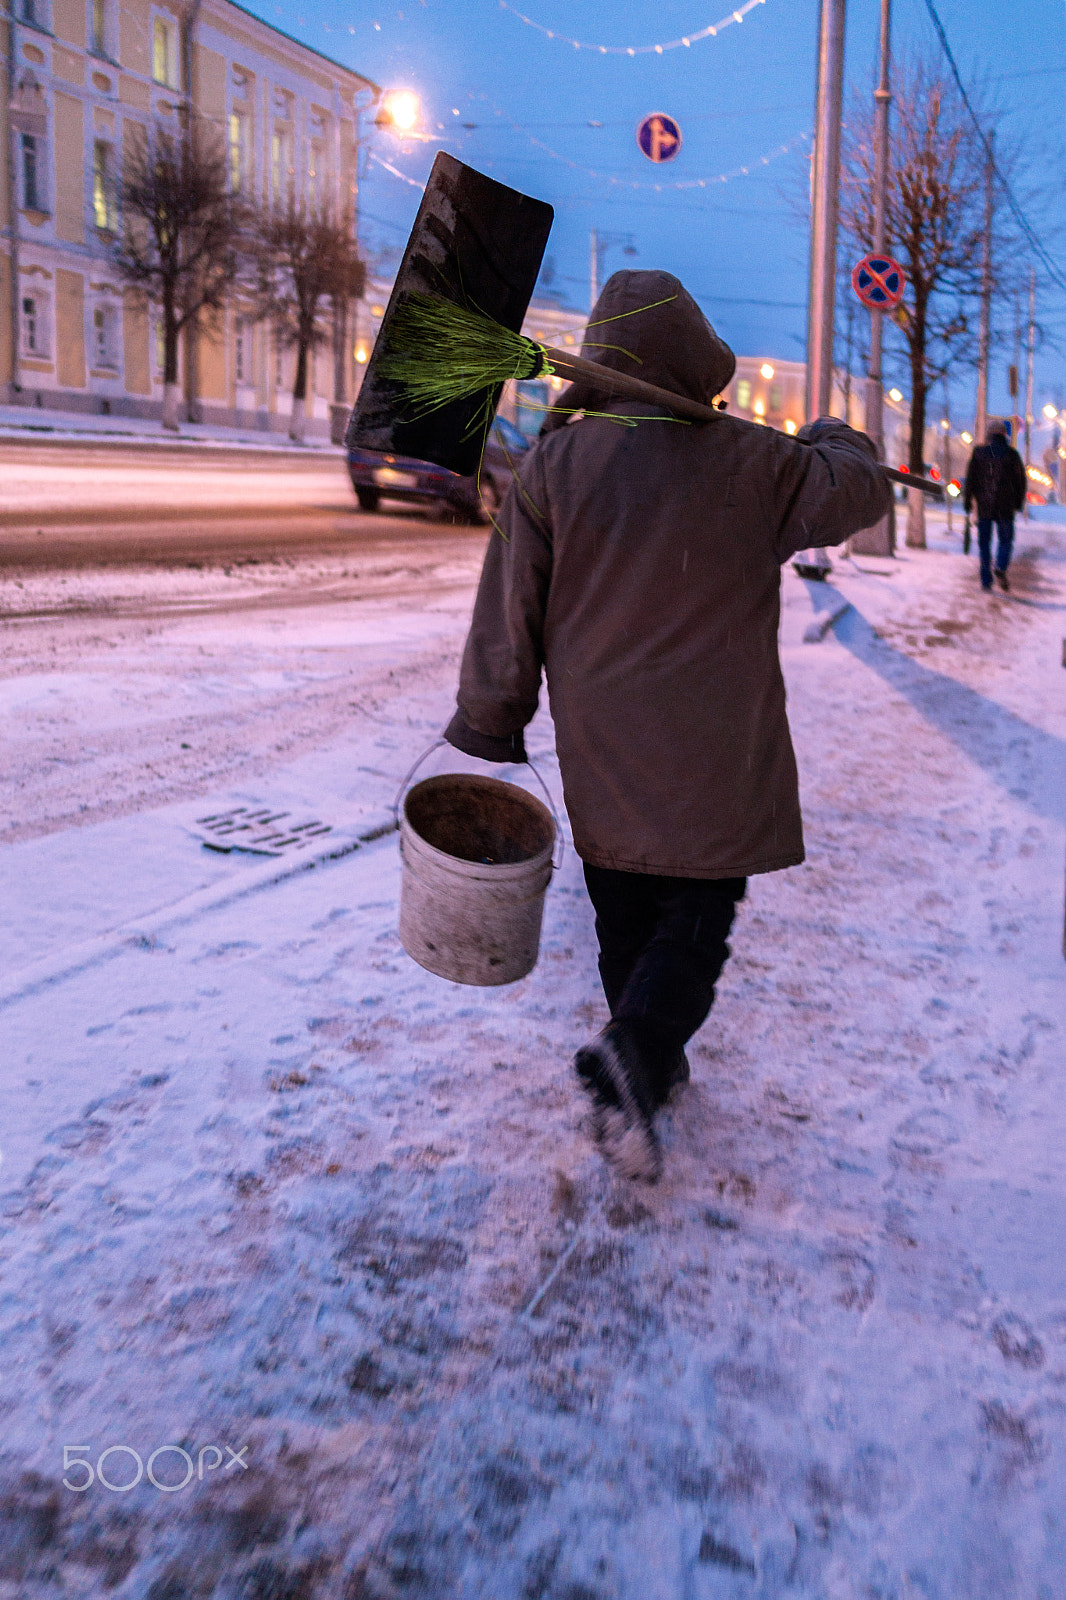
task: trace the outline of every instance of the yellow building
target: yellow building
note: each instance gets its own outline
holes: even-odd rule
[[[8,403],[154,418],[162,411],[162,336],[157,310],[121,284],[109,261],[119,219],[113,198],[124,151],[147,123],[175,127],[189,109],[215,127],[226,148],[233,188],[262,202],[296,197],[331,204],[355,224],[360,113],[379,98],[376,85],[261,21],[229,0],[204,0],[186,7],[149,0],[16,0],[1,29],[7,64],[1,129],[4,180],[0,180],[0,385]],[[182,350],[182,381],[191,420],[283,430],[288,427],[294,356],[233,306],[215,329],[205,329]],[[343,326],[316,355],[308,398],[309,431],[324,432],[351,394],[352,344]]]

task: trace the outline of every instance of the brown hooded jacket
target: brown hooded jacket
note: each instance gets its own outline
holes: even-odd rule
[[[489,543],[462,665],[457,713],[446,734],[457,747],[495,759],[524,758],[521,732],[536,712],[542,668],[546,676],[567,808],[579,857],[602,868],[699,878],[739,877],[795,865],[804,858],[798,786],[777,647],[781,564],[801,548],[836,544],[886,513],[890,491],[864,436],[829,418],[811,426],[809,443],[723,413],[705,425],[658,419],[653,406],[594,395],[576,384],[560,404],[610,411],[636,420],[633,427],[588,415],[573,423],[554,416],[518,471]],[[731,379],[736,359],[677,280],[666,273],[624,271],[610,278],[597,305],[583,354],[709,404]]]

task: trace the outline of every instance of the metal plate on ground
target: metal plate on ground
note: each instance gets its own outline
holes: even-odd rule
[[[193,830],[206,848],[222,853],[237,851],[272,857],[280,857],[295,854],[317,843],[332,832],[332,825],[313,818],[298,818],[288,811],[267,806],[237,806],[227,810],[196,819]]]

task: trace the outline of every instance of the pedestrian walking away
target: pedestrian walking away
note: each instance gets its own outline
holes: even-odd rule
[[[1009,444],[1009,428],[1006,422],[997,419],[989,424],[985,444],[975,447],[968,465],[964,485],[964,507],[967,517],[976,505],[981,587],[987,592],[992,589],[994,579],[1004,591],[1009,591],[1008,569],[1013,549],[1015,515],[1025,507],[1027,484],[1025,468],[1020,453]],[[993,524],[997,540],[994,566],[992,558]]]
[[[508,491],[488,546],[460,673],[458,708],[445,737],[462,752],[496,761],[525,760],[523,731],[537,710],[542,671],[546,679],[568,814],[595,913],[600,973],[612,1020],[574,1059],[579,1084],[591,1100],[593,1135],[606,1158],[627,1177],[655,1180],[662,1166],[654,1118],[675,1084],[689,1076],[684,1047],[710,1012],[734,917],[750,875],[792,867],[804,859],[798,784],[778,652],[781,566],[800,550],[837,544],[887,514],[890,491],[870,440],[835,419],[816,420],[793,438],[726,413],[699,424],[676,421],[651,404],[601,396],[585,378],[562,394]],[[595,308],[583,355],[709,405],[734,375],[735,357],[678,281],[666,273],[623,271],[610,278]]]

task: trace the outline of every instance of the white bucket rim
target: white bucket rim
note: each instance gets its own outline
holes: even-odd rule
[[[464,878],[498,882],[524,878],[549,863],[555,871],[554,855],[558,834],[555,818],[543,801],[522,786],[486,775],[466,773],[444,773],[430,776],[413,785],[404,796],[400,832],[401,850],[405,839],[412,845],[414,853],[424,855],[435,864]],[[473,788],[486,785],[496,790],[521,795],[547,823],[549,831],[547,842],[535,855],[518,862],[502,863],[483,863],[467,861],[433,845],[420,834],[409,817],[408,806],[411,797],[425,787],[456,783]]]

